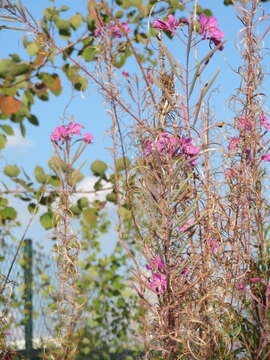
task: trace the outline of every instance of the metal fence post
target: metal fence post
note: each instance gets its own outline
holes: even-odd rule
[[[33,352],[33,303],[32,282],[33,278],[32,271],[33,260],[33,256],[32,239],[25,239],[24,250],[24,263],[23,267],[24,271],[24,299],[25,321],[25,353],[27,359],[32,360]]]

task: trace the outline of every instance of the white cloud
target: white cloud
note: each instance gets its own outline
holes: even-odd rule
[[[84,193],[76,195],[76,200],[83,196],[87,197],[90,202],[97,200],[101,201],[105,201],[106,197],[106,195],[110,193],[112,189],[107,190],[103,190],[92,193],[86,194],[88,193],[82,194]],[[98,179],[97,177],[87,177],[78,185],[77,190],[78,191],[83,191],[81,192],[88,191],[95,191],[94,186]],[[104,181],[102,181],[101,184],[105,189],[111,186],[110,185]]]
[[[21,152],[23,152],[27,151],[34,146],[33,142],[27,138],[23,137],[21,134],[20,130],[17,128],[15,129],[14,130],[14,135],[12,136],[7,136],[7,144],[6,149],[15,148]]]

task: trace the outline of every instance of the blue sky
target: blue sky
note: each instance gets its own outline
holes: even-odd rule
[[[73,99],[67,110],[67,118],[73,118],[85,126],[85,131],[93,133],[95,139],[94,144],[88,147],[83,157],[89,161],[85,168],[85,174],[90,177],[89,164],[97,158],[111,163],[110,144],[110,137],[108,133],[110,126],[110,119],[106,112],[106,106],[103,99],[92,84],[84,93],[73,92],[68,82],[63,80],[63,92],[58,98],[51,94],[49,102],[36,101],[31,111],[40,119],[40,127],[35,127],[27,123],[27,134],[26,139],[20,138],[19,133],[7,149],[3,151],[2,166],[6,163],[17,164],[25,169],[32,176],[34,168],[37,164],[46,167],[47,162],[53,152],[49,137],[54,127],[60,124],[62,119],[64,110],[73,95]],[[226,7],[222,5],[222,0],[202,0],[198,2],[203,6],[211,8],[218,21],[219,26],[225,33],[226,44],[224,51],[218,52],[212,61],[208,71],[205,75],[205,80],[216,69],[220,69],[221,73],[215,84],[218,90],[215,94],[212,107],[217,121],[227,121],[232,115],[228,108],[228,99],[239,85],[239,77],[231,70],[239,67],[239,57],[235,45],[236,36],[241,26],[240,22],[235,15],[235,11],[232,6]],[[25,53],[21,43],[22,33],[0,30],[1,50],[1,57],[5,57],[10,53]],[[45,7],[54,4],[47,0],[24,0],[23,2],[30,10],[36,19],[40,18]],[[84,13],[87,5],[87,0],[76,1],[72,0],[55,0],[56,6],[69,5],[71,10],[67,15],[73,14],[77,11]],[[34,238],[48,237],[40,228],[37,218],[27,235]],[[104,251],[112,250],[113,246],[112,238],[113,232],[104,238]],[[174,56],[181,58],[181,45],[177,48],[173,46]],[[21,221],[25,216],[25,211],[23,205],[19,205]],[[130,63],[126,66],[129,71],[134,72],[135,68]],[[266,12],[270,10],[270,3],[262,5]],[[269,88],[269,79],[265,79],[264,90]],[[269,60],[265,65],[265,71],[269,73]],[[208,46],[206,41],[201,47],[206,51]],[[269,39],[264,46],[269,48]]]

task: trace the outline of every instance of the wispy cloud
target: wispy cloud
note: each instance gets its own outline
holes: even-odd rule
[[[78,195],[77,199],[83,196],[87,197],[90,202],[97,200],[102,201],[104,201],[106,199],[106,195],[110,193],[112,191],[110,190],[102,190],[94,193],[86,194],[78,194],[77,197]],[[85,191],[94,191],[94,184],[96,183],[97,179],[96,177],[87,177],[79,184],[77,190],[80,191],[84,192]],[[105,188],[106,188],[110,186],[109,184],[103,181],[102,180],[101,185]]]
[[[17,127],[15,130],[14,128],[14,135],[12,136],[7,136],[7,144],[6,149],[15,149],[21,152],[25,152],[30,150],[34,145],[33,141],[29,140],[29,139],[22,136],[20,131]]]

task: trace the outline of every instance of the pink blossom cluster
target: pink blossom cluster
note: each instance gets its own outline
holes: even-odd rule
[[[224,34],[218,27],[216,18],[213,16],[208,16],[204,14],[201,14],[199,18],[200,27],[200,31],[199,33],[203,36],[203,40],[208,39],[215,44],[215,46],[219,45],[222,41]],[[223,46],[221,46],[219,50],[223,50]]]
[[[233,151],[234,150],[238,147],[240,139],[239,137],[231,137],[229,142],[228,149],[229,151]]]
[[[124,22],[117,24],[113,24],[105,25],[98,27],[95,31],[95,36],[100,37],[98,36],[102,36],[105,32],[111,33],[112,37],[115,38],[121,38],[125,33],[126,35],[131,31],[129,28],[127,23],[125,22]]]
[[[235,168],[227,168],[224,173],[225,177],[225,178],[230,179],[235,178],[238,172]]]
[[[150,288],[158,294],[161,294],[166,290],[167,286],[167,275],[165,272],[165,265],[163,261],[160,256],[156,256],[158,257],[152,259],[149,266],[147,264],[146,268],[152,272],[151,278],[149,279],[150,285],[149,283]]]
[[[243,115],[238,119],[237,124],[238,129],[246,131],[251,131],[253,128],[253,123],[251,119],[249,119],[244,115]]]
[[[167,31],[174,34],[180,22],[180,20],[177,20],[173,15],[169,14],[166,21],[164,20],[159,19],[155,19],[152,25],[155,28],[161,30]]]
[[[263,114],[260,118],[261,124],[267,131],[270,131],[270,120],[264,115]],[[270,159],[270,153],[269,153],[262,155],[261,159],[264,161],[268,161],[269,163]]]
[[[260,118],[261,124],[267,131],[270,131],[270,120],[264,115],[263,114]]]
[[[64,125],[56,127],[50,136],[51,141],[52,141],[57,144],[60,142],[64,143],[65,142],[69,141],[73,135],[81,135],[81,130],[83,127],[82,125],[74,122],[70,122],[68,125]],[[85,143],[89,144],[93,142],[93,135],[89,133],[85,133],[82,139]]]
[[[164,156],[169,156],[173,157],[182,155],[186,160],[190,160],[192,165],[196,165],[196,158],[200,152],[200,148],[194,145],[191,138],[182,137],[174,136],[166,132],[161,132],[154,141],[148,139],[144,143],[145,150],[143,155],[148,156],[156,151],[159,155]]]

